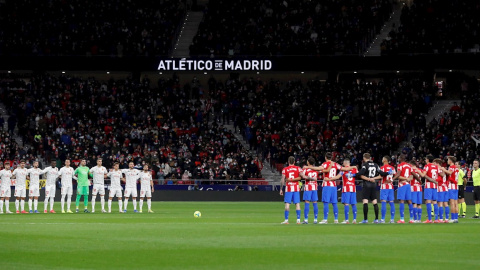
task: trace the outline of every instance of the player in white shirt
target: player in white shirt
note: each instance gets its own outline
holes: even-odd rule
[[[12,173],[10,170],[10,162],[7,161],[3,170],[0,171],[0,178],[1,182],[0,189],[0,214],[3,214],[3,206],[5,202],[5,209],[7,214],[13,213],[9,211],[9,200],[11,196],[11,181]]]
[[[113,197],[117,197],[118,198],[119,210],[120,213],[123,213],[122,202],[122,189],[121,184],[122,176],[122,172],[119,168],[119,163],[115,161],[114,165],[114,169],[110,171],[107,175],[110,179],[111,180],[109,196],[108,205],[108,213],[111,213],[111,206]]]
[[[62,213],[65,213],[64,207],[65,201],[65,197],[67,197],[67,213],[73,213],[70,208],[71,204],[71,197],[73,193],[72,180],[74,172],[73,168],[71,167],[70,166],[70,160],[66,158],[65,162],[65,166],[60,169],[57,176],[61,177],[61,205]]]
[[[104,181],[106,176],[108,172],[105,167],[102,166],[102,159],[98,158],[100,159],[97,159],[97,166],[91,168],[90,170],[90,174],[93,178],[93,182],[92,199],[91,204],[92,202],[92,213],[96,212],[95,211],[95,205],[96,195],[99,194],[101,203],[102,213],[105,213],[105,198],[104,200],[105,190]]]
[[[154,187],[151,173],[149,170],[149,165],[145,164],[143,168],[143,171],[139,174],[141,186],[140,193],[140,211],[138,212],[142,213],[143,203],[143,197],[147,197],[148,214],[149,213],[154,213],[151,209],[151,200],[152,194],[154,191]]]
[[[20,163],[20,167],[17,167],[13,172],[13,177],[11,177],[16,179],[15,186],[15,192],[14,196],[16,197],[15,203],[16,209],[16,213],[20,213],[21,208],[21,213],[27,213],[24,208],[25,207],[26,187],[27,170],[25,167],[25,161],[21,159]],[[20,205],[20,209],[19,208],[19,203]]]
[[[40,190],[39,192],[40,186],[39,177],[47,171],[45,170],[38,169],[39,163],[38,161],[34,161],[33,164],[33,168],[31,168],[27,170],[27,174],[30,180],[29,187],[29,198],[28,202],[29,206],[29,212],[32,213],[39,213],[37,209],[38,205],[38,198],[40,195]],[[33,204],[34,208],[32,210],[32,198],[33,200]]]
[[[46,168],[45,167],[46,177],[45,194],[44,209],[44,213],[47,213],[48,202],[50,199],[50,213],[56,213],[53,209],[56,190],[56,180],[58,177],[58,169],[56,166],[56,162],[52,161],[50,166]]]
[[[137,196],[137,179],[138,181],[140,171],[135,169],[134,168],[134,164],[133,162],[129,162],[129,169],[123,169],[121,170],[123,174],[125,174],[126,181],[125,187],[124,198],[125,196],[124,207],[124,211],[126,214],[127,210],[128,200],[131,194],[133,203],[134,211],[135,213],[139,212],[136,209],[137,204],[136,200]]]

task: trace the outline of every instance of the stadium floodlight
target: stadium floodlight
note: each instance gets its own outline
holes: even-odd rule
[[[208,72],[204,72],[205,76],[207,73]]]
[[[399,73],[401,72],[397,70],[396,72]]]
[[[9,74],[12,72],[9,70],[6,72]]]
[[[355,74],[357,74],[357,71],[352,72]]]
[[[160,72],[158,73],[161,75],[164,73]]]
[[[304,71],[302,71],[301,74],[304,74]]]
[[[110,72],[108,71],[105,73],[110,74]]]
[[[62,70],[62,74],[65,74],[67,72],[63,71]]]
[[[452,72],[451,68],[449,71],[450,72]]]

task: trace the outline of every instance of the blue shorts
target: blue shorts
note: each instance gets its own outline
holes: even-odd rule
[[[436,200],[439,202],[448,202],[448,191],[444,192],[437,192],[438,195],[437,196],[438,199]]]
[[[424,191],[424,199],[426,200],[437,201],[438,197],[437,190],[436,188],[426,188]]]
[[[450,189],[448,192],[448,198],[452,200],[458,200],[458,190]]]
[[[327,203],[336,203],[338,202],[337,197],[337,187],[336,187],[327,186],[322,188],[322,202]]]
[[[344,204],[349,204],[353,205],[357,203],[357,199],[356,192],[343,192],[341,202]]]
[[[314,191],[304,191],[303,196],[303,200],[306,201],[317,202],[318,200],[318,194],[317,190],[312,190]]]
[[[411,192],[412,196],[412,203],[415,204],[422,204],[422,193],[421,191],[417,191],[415,192]]]
[[[411,192],[411,188],[410,184],[407,184],[397,189],[397,200],[410,200],[412,199]]]
[[[286,203],[294,203],[292,204],[300,203],[300,192],[285,192],[284,201]]]
[[[393,202],[394,200],[394,190],[392,189],[381,189],[380,192],[380,200],[382,201],[384,200],[388,202]]]

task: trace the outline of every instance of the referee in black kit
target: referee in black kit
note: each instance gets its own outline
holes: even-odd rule
[[[363,188],[362,193],[363,205],[364,219],[361,223],[365,224],[368,223],[368,201],[370,200],[374,207],[375,215],[375,219],[374,223],[379,223],[378,218],[379,210],[377,202],[377,193],[376,186],[377,188],[376,180],[380,180],[384,176],[390,175],[388,173],[381,171],[379,165],[371,161],[371,155],[368,153],[364,153],[363,158],[363,163],[360,170],[358,174],[363,181]]]

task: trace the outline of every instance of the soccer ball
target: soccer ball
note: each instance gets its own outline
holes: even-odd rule
[[[195,219],[196,218],[200,218],[201,216],[201,212],[199,211],[195,211],[194,214]]]

